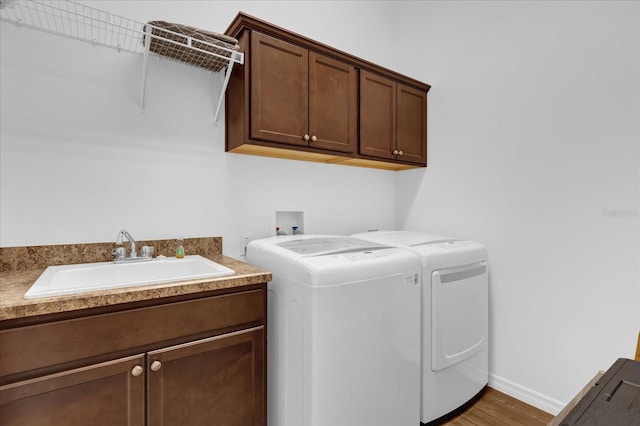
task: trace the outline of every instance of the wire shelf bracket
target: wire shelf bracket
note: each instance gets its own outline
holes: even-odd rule
[[[224,74],[223,84],[219,95],[214,118],[217,122],[234,64],[244,64],[244,54],[240,51],[236,40],[226,36],[181,25],[157,21],[143,23],[70,0],[0,0],[0,20],[35,29],[131,53],[143,55],[142,77],[140,99],[140,109],[144,112],[149,57],[151,53],[178,61],[189,65]]]

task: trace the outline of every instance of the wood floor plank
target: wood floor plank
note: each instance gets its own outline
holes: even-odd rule
[[[509,396],[492,388],[487,388],[480,398],[464,412],[441,424],[444,426],[545,426],[553,419],[552,415]]]

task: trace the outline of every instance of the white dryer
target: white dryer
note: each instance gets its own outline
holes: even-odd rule
[[[352,235],[352,237],[392,246],[407,247],[419,254],[422,260],[422,350],[421,425],[437,423],[461,410],[480,393],[488,383],[488,261],[486,247],[480,243],[409,231],[375,231]]]
[[[345,426],[372,425],[417,426],[420,418],[420,259],[413,251],[400,248],[392,248],[343,236],[307,235],[280,236],[249,242],[247,249],[246,261],[270,271],[273,278],[268,284],[268,424],[279,426]]]

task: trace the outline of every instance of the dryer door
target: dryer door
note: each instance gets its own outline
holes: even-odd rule
[[[432,287],[432,371],[438,371],[465,360],[482,350],[487,345],[488,323],[488,274],[486,261],[463,266],[433,271],[431,279]]]

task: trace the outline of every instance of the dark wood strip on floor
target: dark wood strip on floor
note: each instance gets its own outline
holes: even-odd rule
[[[480,398],[464,412],[441,424],[448,426],[545,426],[552,420],[554,416],[548,413],[509,396],[492,388],[487,388]]]

